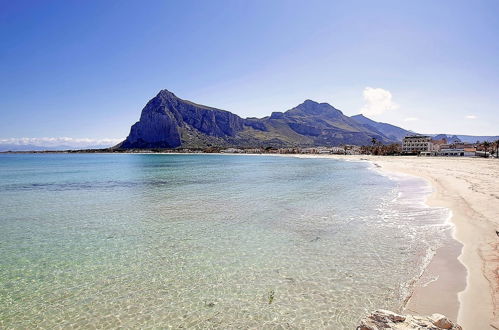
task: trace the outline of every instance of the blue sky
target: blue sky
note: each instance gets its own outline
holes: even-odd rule
[[[243,116],[265,116],[271,112],[289,109],[307,99],[330,103],[350,116],[362,111],[375,120],[388,122],[423,133],[450,133],[480,135],[499,135],[499,1],[246,1],[0,1],[0,139],[27,137],[69,137],[77,139],[125,138],[146,102],[160,90],[166,88],[182,98],[228,110]]]

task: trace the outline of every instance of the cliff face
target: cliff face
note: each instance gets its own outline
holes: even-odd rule
[[[229,112],[196,104],[179,98],[172,93],[166,90],[161,90],[158,95],[149,101],[142,111],[140,120],[131,127],[130,133],[126,140],[121,144],[121,148],[175,148],[182,145],[182,131],[195,130],[204,135],[215,137],[233,137],[239,131],[243,129],[243,119]]]
[[[128,137],[118,147],[126,149],[137,148],[155,148],[200,147],[215,146],[226,147],[230,146],[237,147],[282,147],[319,146],[349,144],[365,145],[370,144],[373,137],[378,141],[388,143],[394,140],[375,129],[366,126],[345,115],[339,110],[326,103],[319,103],[307,100],[296,107],[285,112],[275,112],[269,117],[244,119],[230,112],[197,104],[179,98],[167,90],[162,90],[154,98],[149,101],[142,111],[139,121],[132,126]]]

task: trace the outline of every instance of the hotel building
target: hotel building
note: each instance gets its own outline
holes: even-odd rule
[[[403,139],[402,150],[402,154],[418,154],[422,152],[429,152],[433,151],[433,145],[432,140],[430,136],[418,135],[414,135],[412,136],[408,136]]]

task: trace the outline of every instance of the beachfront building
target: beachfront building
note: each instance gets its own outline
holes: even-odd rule
[[[461,142],[449,144],[442,144],[438,146],[440,148],[435,148],[435,155],[440,156],[452,156],[469,157],[473,157],[477,156],[477,147],[473,144]]]
[[[326,147],[320,147],[300,148],[295,150],[295,153],[306,154],[331,154],[352,155],[356,155],[360,154],[360,147],[352,145],[342,145],[344,146]]]
[[[346,154],[346,148],[344,147],[332,147],[331,150],[331,154]]]
[[[476,153],[476,149],[474,148],[443,148],[445,149],[440,149],[440,150],[437,155],[442,156],[453,156],[470,157],[474,157]]]
[[[411,135],[413,136],[408,136],[403,139],[402,152],[404,154],[419,154],[422,152],[433,152],[433,145],[432,140],[430,136],[418,135]]]
[[[348,155],[357,155],[361,154],[361,148],[359,146],[353,145],[345,145],[343,148],[345,149],[345,153]]]
[[[240,149],[236,148],[226,148],[228,149],[220,150],[221,153],[245,153],[245,150]]]
[[[299,153],[306,154],[328,154],[332,153],[333,148],[329,147],[310,147],[308,148],[302,148],[298,150]]]

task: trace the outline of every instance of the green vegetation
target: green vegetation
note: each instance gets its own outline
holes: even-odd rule
[[[274,300],[275,295],[275,291],[274,290],[270,290],[268,300],[269,305],[272,304],[272,303]]]

